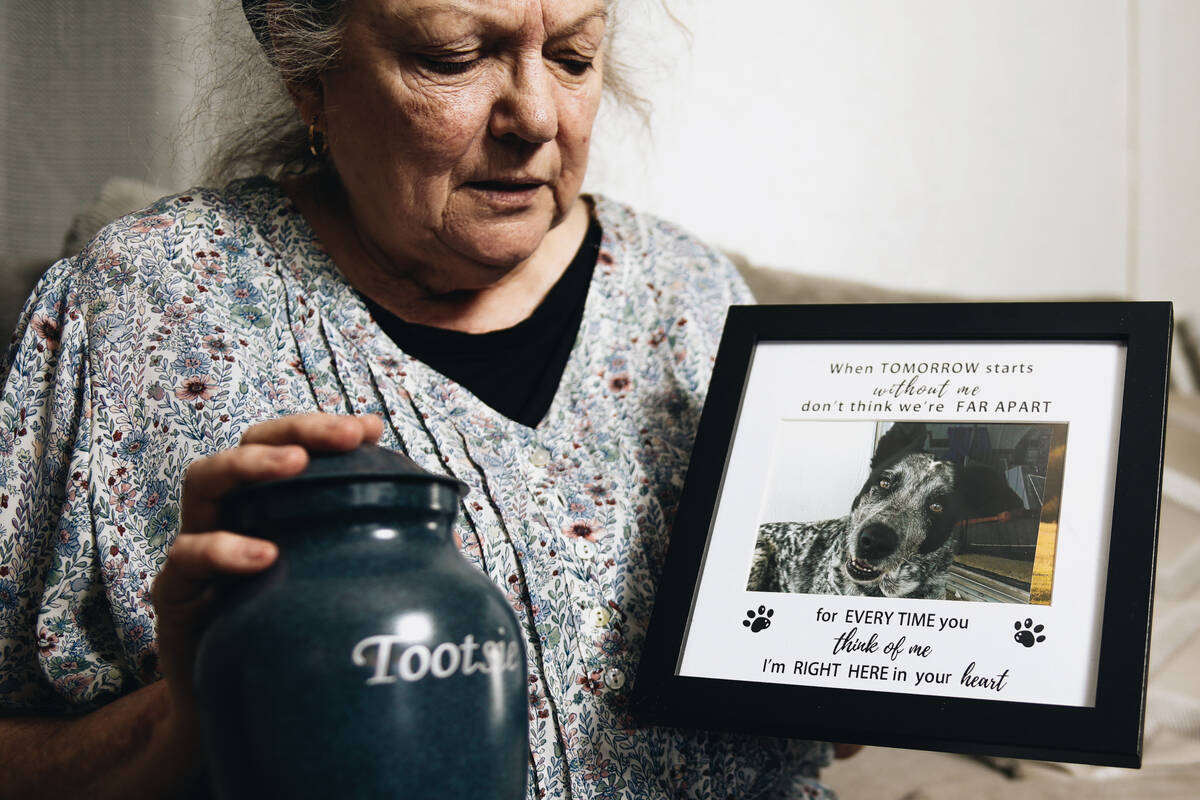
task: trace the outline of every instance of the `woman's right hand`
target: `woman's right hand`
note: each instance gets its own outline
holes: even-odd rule
[[[278,555],[274,543],[218,529],[219,504],[223,495],[244,484],[289,477],[302,471],[308,463],[308,451],[333,452],[350,450],[364,442],[375,443],[382,433],[382,421],[376,416],[342,416],[327,414],[308,414],[280,418],[249,427],[238,446],[192,463],[184,480],[180,533],[168,554],[167,560],[153,584],[152,597],[157,623],[159,667],[167,685],[173,721],[181,731],[193,732],[195,709],[191,675],[199,639],[215,614],[215,580],[222,575],[249,575],[270,567]]]
[[[193,463],[184,481],[181,531],[154,583],[152,594],[158,630],[159,666],[165,680],[142,687],[88,713],[69,716],[0,716],[0,797],[79,796],[174,798],[204,794],[203,767],[191,682],[197,642],[215,612],[214,586],[217,576],[256,573],[273,563],[278,553],[272,543],[216,529],[219,501],[228,491],[243,484],[295,475],[308,464],[308,451],[344,451],[378,439],[383,426],[380,418],[313,414],[276,419],[249,428],[239,446]]]

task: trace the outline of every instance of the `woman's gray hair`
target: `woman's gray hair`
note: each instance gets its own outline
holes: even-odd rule
[[[286,87],[315,84],[321,74],[338,65],[346,10],[352,0],[288,0],[252,3],[248,13],[262,45],[253,39],[240,0],[220,0],[216,3],[213,29],[219,52],[214,57],[219,74],[203,94],[200,109],[226,109],[225,115],[212,127],[217,146],[207,168],[207,181],[219,184],[235,178],[258,174],[278,175],[321,170],[327,162],[310,153],[307,122],[301,119]],[[612,43],[617,26],[613,8],[617,0],[605,0],[609,15],[603,82],[608,98],[639,116],[644,125],[648,120],[649,105],[632,87],[626,67],[614,56]]]

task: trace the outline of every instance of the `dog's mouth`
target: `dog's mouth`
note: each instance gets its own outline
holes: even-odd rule
[[[868,562],[852,556],[846,563],[846,572],[853,580],[861,582],[870,582],[879,578],[882,574],[881,570],[874,567]]]

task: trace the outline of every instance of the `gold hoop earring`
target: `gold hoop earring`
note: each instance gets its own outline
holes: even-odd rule
[[[316,158],[322,159],[329,153],[329,146],[327,137],[324,132],[317,128],[317,120],[315,117],[314,122],[308,126],[308,141],[310,153]]]

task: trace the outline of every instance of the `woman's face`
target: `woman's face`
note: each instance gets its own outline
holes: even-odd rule
[[[341,66],[323,76],[316,102],[329,138],[329,155],[346,190],[356,231],[372,255],[401,270],[421,270],[434,291],[485,287],[531,256],[577,200],[587,163],[590,136],[601,95],[601,58],[605,29],[604,0],[354,0],[349,7]]]

